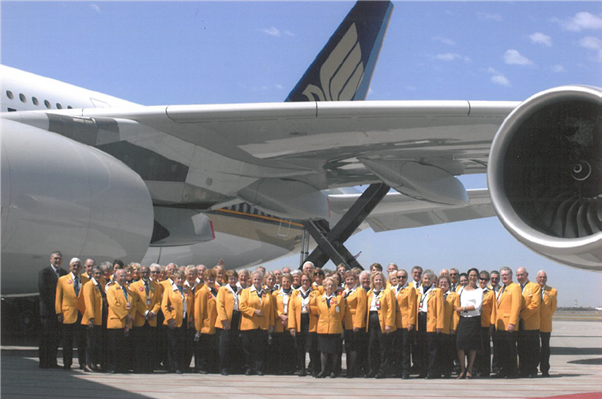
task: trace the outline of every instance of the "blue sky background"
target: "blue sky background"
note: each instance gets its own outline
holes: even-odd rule
[[[353,5],[348,1],[272,2],[8,2],[1,3],[1,63],[146,105],[257,102],[282,101]],[[566,84],[587,84],[602,87],[602,2],[406,2],[397,1],[368,96],[368,100],[523,100],[544,89]],[[377,234],[365,231],[351,238],[346,244],[353,254],[363,251],[358,259],[364,264],[395,262],[407,268],[419,264],[435,270],[455,266],[463,270],[473,266],[490,270],[505,265],[513,267],[525,266],[534,281],[537,270],[546,269],[550,285],[558,287],[560,305],[602,306],[602,274],[564,267],[535,254],[514,240],[494,217],[482,220]],[[468,188],[485,186],[483,175],[463,178]],[[274,262],[271,266],[296,265],[300,257],[295,256]]]

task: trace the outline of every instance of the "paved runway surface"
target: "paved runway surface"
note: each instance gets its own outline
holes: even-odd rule
[[[296,376],[231,376],[187,374],[182,375],[157,373],[151,375],[86,373],[79,370],[65,371],[61,369],[43,370],[38,368],[37,347],[27,346],[2,346],[1,357],[1,395],[2,399],[17,398],[38,398],[42,399],[59,398],[195,398],[274,399],[404,398],[546,398],[569,399],[602,399],[602,323],[594,321],[568,321],[555,321],[552,339],[551,378],[503,380],[491,379],[457,380],[453,379],[424,380],[420,379],[403,380],[399,379],[315,379],[310,377],[300,378]]]

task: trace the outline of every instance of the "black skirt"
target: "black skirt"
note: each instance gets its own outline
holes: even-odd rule
[[[481,348],[481,338],[480,334],[481,318],[479,315],[474,317],[461,317],[458,325],[457,332],[456,345],[457,349],[461,349],[466,351],[471,350],[476,350]]]
[[[330,354],[338,354],[342,353],[342,343],[341,334],[318,334],[318,349],[321,353]]]

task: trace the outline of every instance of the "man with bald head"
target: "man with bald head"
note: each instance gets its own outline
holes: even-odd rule
[[[540,354],[539,367],[543,377],[549,377],[550,361],[550,339],[552,328],[552,317],[555,312],[557,305],[557,290],[547,285],[547,275],[545,271],[542,270],[537,273],[537,282],[541,290],[541,302],[539,315],[540,319],[540,329],[541,349]]]
[[[528,273],[524,267],[519,267],[516,271],[517,280],[521,287],[522,299],[523,297],[520,316],[518,339],[518,352],[520,368],[519,372],[521,377],[529,377],[533,378],[537,376],[537,366],[539,362],[540,350],[539,335],[540,331],[540,319],[541,289],[539,284],[529,281],[528,277]]]

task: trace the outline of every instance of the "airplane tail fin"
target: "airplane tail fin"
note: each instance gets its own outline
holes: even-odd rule
[[[393,4],[389,1],[360,0],[354,6],[289,95],[285,101],[290,102],[315,101],[340,101],[365,100],[380,51],[393,8]]]

